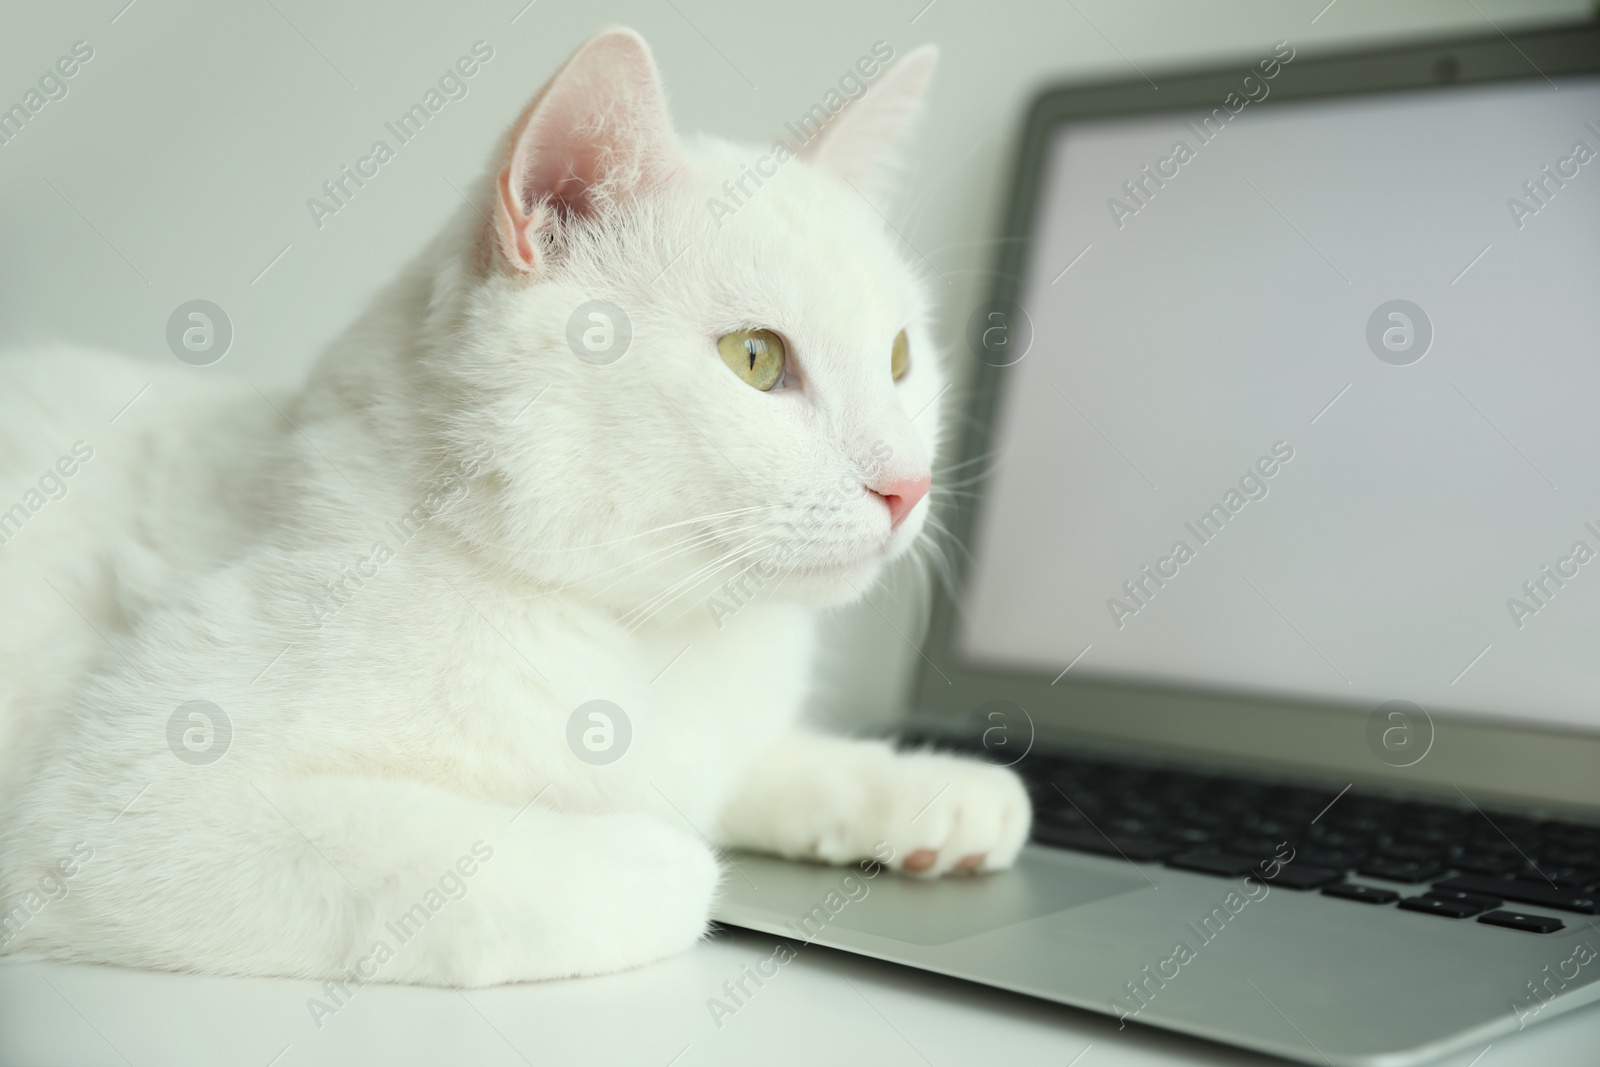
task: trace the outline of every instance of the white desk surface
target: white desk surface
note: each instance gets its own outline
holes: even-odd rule
[[[774,938],[725,929],[686,955],[618,976],[511,986],[471,992],[394,986],[360,988],[336,1014],[315,1025],[306,1000],[319,992],[311,982],[231,979],[10,961],[0,965],[0,1067],[341,1067],[615,1065],[666,1067],[810,1065],[1050,1065],[1054,1067],[1150,1067],[1170,1065],[1269,1065],[1281,1061],[1141,1027],[1118,1028],[1113,1019],[824,949],[807,947],[718,1028],[705,1002],[728,980],[771,952]],[[1440,1067],[1593,1067],[1600,1062],[1600,1005],[1594,1005],[1440,1063]]]

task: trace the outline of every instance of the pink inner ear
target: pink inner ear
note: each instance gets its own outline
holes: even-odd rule
[[[503,169],[497,182],[497,210],[496,227],[499,233],[503,253],[508,261],[520,269],[531,270],[536,262],[528,235],[528,230],[534,218],[520,202],[520,195],[511,188],[511,168]]]
[[[500,177],[497,225],[503,254],[514,268],[530,273],[539,269],[537,231],[559,219],[589,217],[603,210],[607,202],[621,199],[669,173],[676,157],[675,141],[659,79],[645,43],[630,30],[605,30],[580,48],[533,101],[513,133],[507,165]]]
[[[630,137],[626,122],[613,124],[612,130],[584,129],[584,124],[594,117],[570,111],[537,115],[519,152],[522,178],[518,190],[523,210],[529,211],[540,202],[550,203],[560,214],[587,215],[594,208],[589,192],[601,183],[613,169],[614,158],[639,150],[636,135]],[[549,111],[554,111],[568,100],[553,102]]]

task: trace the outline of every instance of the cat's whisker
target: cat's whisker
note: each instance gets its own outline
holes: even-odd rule
[[[651,568],[731,536],[762,528],[759,523],[723,531],[708,530],[699,532],[575,582],[560,588],[565,589],[579,588],[596,579],[620,572],[625,572],[620,578],[596,591],[594,595],[599,596]]]
[[[729,581],[748,570],[751,564],[744,561],[759,561],[765,554],[781,545],[781,538],[771,533],[751,538],[725,555],[720,560],[702,569],[702,573],[689,583],[679,582],[680,586],[687,584],[698,584],[705,581],[708,575],[732,569],[734,573]],[[685,594],[681,589],[672,593],[669,601]],[[734,566],[743,562],[745,566]]]
[[[766,550],[772,541],[757,537],[748,541],[675,583],[666,590],[659,593],[629,614],[635,617],[629,623],[627,614],[623,617],[625,628],[635,633],[647,622],[677,599],[694,589],[709,578],[736,563]]]
[[[936,535],[924,540],[930,566],[935,570],[947,593],[954,597],[957,584],[956,567],[951,548],[965,552],[964,547],[942,522],[930,515],[930,520],[934,526]]]
[[[742,558],[759,561],[768,550],[780,547],[782,542],[778,536],[770,536],[762,544],[750,543],[756,547],[754,551],[744,551]],[[770,589],[763,590],[758,586],[755,592],[750,594],[749,600],[741,602],[739,606],[754,599],[756,594],[765,592],[764,600],[770,601],[776,598],[778,592],[787,576],[799,567],[798,563],[788,570],[778,575],[777,581],[773,583]],[[739,560],[725,561],[719,564],[724,570]],[[673,623],[685,613],[680,613],[667,623]],[[748,566],[739,569],[735,576],[748,570]],[[676,599],[684,595],[681,591],[671,599]],[[656,611],[664,610],[665,604]]]
[[[619,582],[629,576],[628,572],[640,573],[645,569],[717,541],[727,536],[759,528],[759,523],[754,525],[735,527],[726,531],[700,530],[629,558],[604,570],[587,575],[560,588],[567,589],[581,587],[612,574],[623,572],[624,576]],[[614,583],[603,588],[601,593],[614,587]]]
[[[1002,449],[993,449],[973,457],[936,468],[934,472],[936,486],[941,480],[940,476],[954,472],[973,465],[1000,458],[1003,454]]]
[[[617,538],[583,544],[541,549],[528,547],[520,549],[525,553],[543,555],[588,551],[621,544],[680,527],[713,522],[724,519],[738,517],[758,512],[776,510],[784,505],[759,505],[714,512],[672,522]],[[501,547],[495,544],[490,547]]]
[[[946,243],[931,250],[928,254],[930,259],[939,255],[944,252],[959,248],[990,247],[1003,244],[1020,242],[1026,239],[1019,235],[998,237]]]
[[[613,582],[591,592],[598,597],[650,569],[729,537],[760,528],[758,523],[721,530],[700,530],[630,558],[616,565],[567,583],[552,586],[540,596],[545,597],[581,588],[613,575],[620,575]],[[731,516],[745,516],[759,512],[774,510],[783,505],[765,505],[730,510],[668,524],[611,543],[629,540],[696,522]]]
[[[1024,280],[1018,275],[1013,273],[996,271],[991,268],[946,268],[942,272],[945,276],[952,277],[975,275],[986,277],[1005,278],[1017,283]]]
[[[658,589],[650,594],[643,602],[623,613],[618,620],[627,628],[632,628],[632,618],[681,584],[694,581],[696,577],[720,565],[727,558],[725,554],[710,562],[700,565],[690,575],[678,577],[666,590]],[[611,589],[622,582],[620,581],[606,588]],[[637,577],[636,573],[625,578]]]
[[[788,577],[797,571],[802,564],[798,561],[783,572],[768,593],[769,598],[775,597]]]
[[[954,563],[944,546],[950,542],[931,539],[926,544],[927,560],[930,570],[939,580],[947,594],[953,598],[957,591],[957,580]]]
[[[541,599],[584,587],[592,582],[620,572],[640,572],[649,566],[671,559],[672,555],[692,551],[701,544],[716,540],[717,535],[712,531],[698,531],[641,554],[634,556],[598,572],[583,575],[566,582],[547,581],[543,590],[535,595],[534,599]],[[625,581],[629,575],[625,573],[617,582]],[[608,585],[601,592],[613,587]]]
[[[622,618],[625,624],[632,625],[629,620],[649,611],[658,602],[669,599],[681,588],[692,585],[704,580],[706,576],[717,572],[750,546],[763,541],[759,533],[754,536],[726,547],[712,559],[700,565],[687,574],[681,575],[667,587],[656,591],[642,603],[624,614]]]
[[[783,505],[760,505],[707,514],[670,523],[637,533],[605,541],[595,542],[591,544],[557,549],[537,550],[543,552],[559,552],[589,550],[616,545],[687,525],[705,524],[725,519],[743,516],[758,512],[777,510]]]
[[[987,474],[980,474],[966,478],[942,484],[934,487],[932,492],[939,494],[955,492],[970,492],[968,487],[984,483],[987,479]]]
[[[711,531],[703,531],[638,557],[631,558],[599,572],[581,577],[555,588],[551,592],[565,592],[585,588],[597,599],[627,582],[638,578],[653,568],[667,564],[682,556],[689,555],[718,541],[719,535]],[[598,588],[588,588],[594,583],[611,576],[615,576],[610,582]]]

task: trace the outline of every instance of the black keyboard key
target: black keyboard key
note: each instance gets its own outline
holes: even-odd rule
[[[1362,885],[1355,883],[1342,883],[1325,887],[1320,891],[1325,895],[1376,905],[1385,905],[1399,899],[1400,894],[1392,890]]]
[[[1492,851],[1507,850],[1514,852],[1527,852],[1540,839],[1535,824],[1528,820],[1511,816],[1503,813],[1486,814],[1470,820],[1463,825],[1462,839],[1473,843]]]
[[[1448,805],[1428,804],[1410,804],[1405,808],[1413,821],[1424,824],[1457,826],[1466,824],[1478,818],[1477,813],[1472,810]]]
[[[1485,909],[1475,905],[1450,901],[1427,896],[1418,896],[1402,899],[1398,905],[1399,909],[1416,911],[1456,919],[1466,918],[1477,914]]]
[[[1132,861],[1160,860],[1177,850],[1176,845],[1147,838],[1109,838],[1094,829],[1057,826],[1047,823],[1036,823],[1033,829],[1033,838],[1036,842],[1057,847],[1125,858]]]
[[[1410,846],[1431,846],[1437,853],[1442,853],[1459,839],[1459,834],[1449,827],[1431,826],[1399,827],[1393,835],[1397,843]]]
[[[1528,932],[1545,934],[1555,932],[1565,928],[1562,920],[1553,917],[1530,914],[1507,910],[1496,910],[1479,916],[1477,922]]]
[[[1191,851],[1172,856],[1166,860],[1167,866],[1223,877],[1232,877],[1255,872],[1261,861],[1255,858],[1216,851]]]
[[[1479,823],[1469,825],[1463,829],[1458,843],[1472,851],[1479,851],[1494,854],[1519,855],[1519,847],[1510,841],[1487,824]]]
[[[1473,875],[1463,875],[1443,880],[1433,887],[1438,890],[1456,890],[1498,897],[1512,901],[1592,915],[1600,914],[1600,896],[1590,891],[1553,887],[1545,882],[1495,878]]]
[[[1307,840],[1320,848],[1358,852],[1364,852],[1366,848],[1366,839],[1355,835],[1339,831],[1324,830],[1314,826],[1307,836]]]
[[[1379,855],[1387,860],[1411,861],[1420,863],[1440,861],[1445,851],[1438,847],[1407,843],[1395,843],[1379,847]]]
[[[1184,824],[1212,828],[1231,828],[1231,823],[1216,811],[1199,804],[1185,803],[1176,806],[1171,815]]]
[[[1600,869],[1592,868],[1563,868],[1546,872],[1559,887],[1594,890],[1600,889]]]
[[[1444,873],[1444,869],[1436,863],[1430,861],[1378,860],[1369,861],[1358,868],[1358,873],[1364,876],[1406,883],[1429,881]]]
[[[1571,849],[1545,843],[1536,850],[1533,857],[1541,866],[1564,868],[1592,868],[1600,859],[1592,849]]]
[[[1296,856],[1296,861],[1318,866],[1348,870],[1365,861],[1369,856],[1362,851],[1326,848],[1318,846],[1309,846],[1300,850]]]
[[[1046,793],[1030,793],[1032,800],[1035,818],[1053,817],[1058,821],[1083,821],[1083,816],[1081,811],[1065,801],[1052,790]]]
[[[1521,864],[1514,856],[1509,857],[1490,853],[1469,853],[1452,858],[1448,862],[1453,868],[1475,874],[1486,875],[1504,874],[1519,868]]]
[[[1226,839],[1221,846],[1222,851],[1234,855],[1255,857],[1258,862],[1270,859],[1276,855],[1282,840],[1255,836],[1244,836]]]
[[[1260,871],[1252,875],[1256,880],[1270,886],[1302,891],[1319,888],[1341,879],[1345,873],[1341,870],[1316,866],[1295,862],[1280,867],[1276,875],[1270,878]]]
[[[1065,796],[1054,790],[1056,798],[1050,806],[1055,810],[1072,811],[1094,815],[1103,815],[1108,809],[1107,800],[1102,796],[1083,789],[1075,789]]]
[[[1117,809],[1125,815],[1147,819],[1156,818],[1164,818],[1166,814],[1164,807],[1153,800],[1141,797],[1117,796]]]
[[[1582,868],[1542,862],[1535,866],[1524,865],[1510,875],[1515,878],[1533,882],[1553,882],[1557,887],[1573,889],[1590,889],[1600,882],[1600,871],[1592,868]]]
[[[1446,890],[1434,889],[1423,895],[1429,898],[1443,900],[1456,903],[1474,906],[1481,911],[1500,907],[1504,903],[1500,898],[1486,895],[1455,890]]]

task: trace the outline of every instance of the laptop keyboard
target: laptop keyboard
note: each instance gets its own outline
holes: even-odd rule
[[[1600,826],[1528,818],[1497,812],[1399,800],[1347,790],[1342,792],[1035,752],[1018,764],[1035,804],[1034,843],[1171,867],[1218,877],[1251,877],[1276,887],[1321,893],[1355,905],[1394,906],[1418,913],[1543,934],[1563,929],[1563,921],[1542,911],[1600,915]]]

